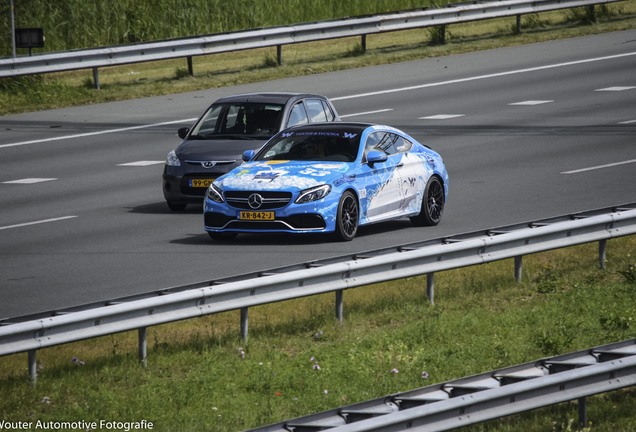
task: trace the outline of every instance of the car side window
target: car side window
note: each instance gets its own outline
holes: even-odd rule
[[[243,106],[236,105],[232,105],[227,109],[225,124],[223,130],[224,133],[230,133],[245,134],[245,111]]]
[[[394,154],[393,142],[391,134],[384,132],[374,132],[368,136],[366,145],[365,146],[365,154],[372,150],[380,151],[388,155]]]
[[[321,100],[321,102],[322,104],[327,117],[327,121],[331,121],[330,122],[335,120],[335,115],[333,111],[327,102],[323,100]]]
[[[327,122],[327,116],[325,112],[324,107],[321,101],[317,99],[306,99],[305,102],[307,110],[309,114],[309,117],[312,123],[319,122]]]
[[[400,153],[409,151],[412,147],[413,146],[412,142],[398,135],[396,135],[396,139],[394,143],[394,147],[396,151],[396,152]]]
[[[305,124],[309,122],[307,114],[303,103],[301,102],[293,106],[290,113],[289,120],[287,126],[289,127],[301,124]]]
[[[409,151],[413,144],[410,141],[394,133],[382,132],[375,132],[370,134],[365,145],[365,154],[372,150],[381,151],[388,155]]]
[[[219,118],[222,108],[222,106],[213,106],[205,113],[203,117],[201,122],[196,126],[193,132],[194,135],[209,135],[215,133],[217,126],[217,122]]]

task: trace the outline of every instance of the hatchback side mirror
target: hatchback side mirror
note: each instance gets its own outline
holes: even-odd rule
[[[177,134],[181,139],[185,139],[190,130],[189,128],[180,128],[179,130],[178,128]]]

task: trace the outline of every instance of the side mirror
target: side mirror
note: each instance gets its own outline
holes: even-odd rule
[[[180,128],[179,130],[178,128],[177,134],[181,139],[185,139],[190,130],[189,128]]]
[[[367,155],[367,163],[371,166],[372,166],[377,163],[382,163],[387,161],[387,156],[385,153],[375,150],[371,150]]]
[[[243,152],[242,156],[242,160],[246,162],[252,159],[256,153],[256,151],[254,150],[247,150]]]

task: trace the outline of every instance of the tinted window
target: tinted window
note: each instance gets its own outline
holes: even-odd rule
[[[412,146],[411,142],[396,134],[385,132],[376,132],[369,135],[365,147],[365,154],[372,150],[382,151],[388,155],[408,151]]]
[[[332,161],[353,162],[357,156],[359,145],[359,135],[333,131],[324,131],[303,130],[295,132],[284,132],[269,142],[256,156],[253,160],[292,160],[315,161]]]
[[[335,115],[332,110],[331,108],[326,101],[321,100],[321,102],[323,106],[323,108],[327,116],[327,121],[334,121],[335,119]]]
[[[321,100],[315,99],[307,99],[305,102],[307,109],[310,118],[312,123],[319,122],[327,122],[327,116],[325,112],[324,107]]]
[[[268,138],[278,131],[280,127],[280,118],[283,111],[283,105],[277,104],[253,103],[234,103],[230,104],[215,104],[206,111],[201,120],[193,129],[191,138],[213,138],[217,136],[248,136],[258,138]]]
[[[212,106],[204,115],[200,123],[196,125],[193,130],[193,134],[198,135],[205,136],[210,135],[215,133],[216,126],[220,113],[223,108],[220,104],[216,106]]]
[[[288,123],[288,127],[295,126],[295,125],[304,124],[308,123],[308,117],[304,106],[302,102],[294,105],[291,111]]]
[[[396,141],[395,139],[394,147],[397,152],[402,153],[400,152],[405,152],[410,150],[413,144],[408,140],[398,135]]]

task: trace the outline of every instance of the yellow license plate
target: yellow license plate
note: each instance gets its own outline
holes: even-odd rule
[[[191,188],[206,188],[216,179],[209,178],[205,178],[207,179],[190,179],[189,183]]]
[[[274,220],[275,216],[274,212],[256,211],[241,211],[239,214],[239,219],[244,220],[252,220],[257,221],[270,220]]]

